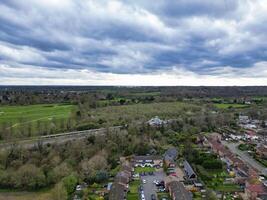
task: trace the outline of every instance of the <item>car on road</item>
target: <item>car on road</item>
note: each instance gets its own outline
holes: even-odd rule
[[[145,195],[143,194],[141,194],[141,200],[145,200]]]
[[[155,194],[151,194],[151,200],[156,200],[156,195]]]
[[[146,184],[146,180],[144,178],[142,181],[143,184]]]

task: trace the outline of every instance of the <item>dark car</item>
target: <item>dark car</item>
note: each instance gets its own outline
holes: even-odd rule
[[[154,175],[154,172],[150,172],[147,174],[151,175]]]
[[[155,194],[151,194],[151,200],[156,200],[156,198]]]

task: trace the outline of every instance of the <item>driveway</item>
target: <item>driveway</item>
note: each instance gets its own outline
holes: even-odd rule
[[[141,185],[143,185],[145,198],[146,200],[150,200],[151,199],[151,195],[154,194],[156,195],[154,196],[157,196],[156,191],[157,193],[157,188],[155,184],[152,182],[155,180],[161,181],[164,180],[165,174],[163,171],[158,171],[153,173],[155,174],[154,175],[150,175],[142,176],[141,177],[142,184],[144,179],[145,181],[146,179],[146,183],[144,184]]]
[[[236,154],[237,155],[246,163],[252,167],[253,167],[259,171],[263,174],[267,175],[266,174],[266,168],[259,163],[250,156],[247,152],[239,150],[238,147],[239,143],[229,143],[225,141],[222,141],[222,144],[228,147],[232,153]]]

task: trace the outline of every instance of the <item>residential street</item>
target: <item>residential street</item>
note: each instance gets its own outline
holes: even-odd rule
[[[237,155],[245,162],[256,169],[261,172],[261,173],[266,175],[266,168],[259,163],[255,160],[249,155],[248,154],[247,152],[239,150],[237,147],[238,147],[239,143],[229,143],[225,141],[222,141],[222,144],[228,147],[232,152],[233,153]]]

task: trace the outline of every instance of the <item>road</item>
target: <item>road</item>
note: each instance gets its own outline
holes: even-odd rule
[[[222,141],[222,144],[228,147],[231,151],[233,153],[237,155],[245,162],[252,167],[256,169],[263,174],[267,175],[266,174],[266,168],[259,163],[250,156],[247,152],[239,150],[238,147],[239,143],[229,143],[225,141]]]
[[[142,183],[145,178],[146,182],[147,183],[143,184],[145,198],[146,200],[150,200],[151,198],[152,193],[153,195],[154,193],[157,198],[157,188],[155,184],[152,182],[155,180],[161,181],[165,179],[164,178],[165,175],[163,171],[158,171],[153,173],[155,174],[153,175],[149,175],[143,176],[141,177]]]
[[[17,145],[21,146],[25,148],[31,148],[35,146],[39,143],[41,142],[43,144],[62,143],[73,140],[80,139],[87,137],[90,135],[105,135],[107,132],[107,130],[119,130],[124,127],[120,126],[114,126],[114,127],[95,129],[93,129],[81,131],[76,131],[63,133],[50,135],[43,136],[31,138],[14,140],[15,141],[9,141],[0,143],[0,149],[2,149],[9,148],[15,145]]]

